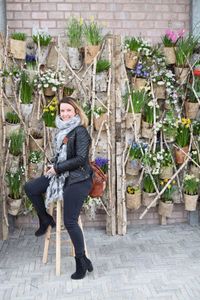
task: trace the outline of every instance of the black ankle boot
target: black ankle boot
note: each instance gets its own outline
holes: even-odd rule
[[[79,279],[83,279],[85,276],[87,271],[91,272],[93,271],[93,267],[91,261],[87,258],[85,254],[83,256],[79,257],[75,257],[76,265],[76,272],[71,275],[71,279],[77,280]]]
[[[43,217],[39,217],[39,221],[40,225],[39,229],[35,232],[35,236],[39,237],[40,236],[44,235],[46,232],[49,225],[52,227],[52,228],[56,226],[55,222],[52,216],[51,216],[47,214],[47,215]]]

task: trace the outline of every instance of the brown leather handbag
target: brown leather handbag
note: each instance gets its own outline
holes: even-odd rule
[[[101,197],[102,196],[104,191],[106,187],[107,175],[103,173],[103,172],[97,164],[93,161],[89,163],[93,171],[92,180],[93,181],[91,191],[89,192],[89,196],[93,198]]]

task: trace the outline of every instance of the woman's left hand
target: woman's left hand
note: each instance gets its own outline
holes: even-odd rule
[[[52,167],[44,174],[47,175],[51,175],[49,176],[56,175],[56,173],[54,167]]]

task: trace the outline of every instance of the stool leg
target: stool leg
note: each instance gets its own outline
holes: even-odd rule
[[[45,238],[44,248],[43,255],[43,263],[46,264],[48,260],[48,252],[50,240],[51,234],[51,226],[48,226],[47,233],[46,231]],[[49,213],[52,217],[53,214],[53,211],[54,205],[52,202],[49,209]]]
[[[60,276],[61,270],[61,201],[57,201],[57,212],[56,221],[57,219],[56,226],[56,276]]]

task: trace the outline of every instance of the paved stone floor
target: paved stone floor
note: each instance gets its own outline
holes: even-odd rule
[[[69,247],[62,245],[62,273],[60,277],[55,276],[55,243],[51,245],[48,264],[43,265],[42,261],[43,245],[44,241],[43,237],[36,238],[33,233],[33,229],[17,231],[9,240],[4,242],[0,241],[0,299],[36,300],[113,300],[200,300],[200,227],[192,227],[187,224],[181,225],[155,226],[137,226],[129,228],[127,236],[107,236],[102,229],[84,229],[90,256],[94,264],[94,272],[88,274],[85,279],[77,281],[70,280],[70,275],[74,270],[74,259],[69,256]]]

